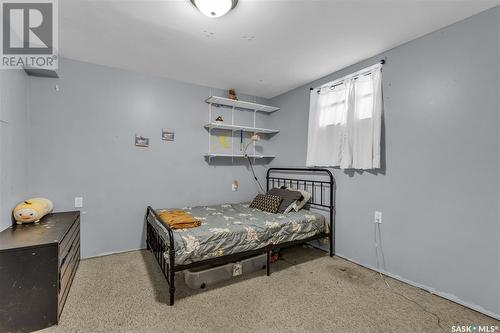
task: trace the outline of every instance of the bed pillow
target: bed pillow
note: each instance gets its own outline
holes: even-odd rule
[[[280,206],[278,210],[278,213],[284,213],[290,205],[294,203],[296,201],[301,199],[302,198],[302,194],[298,191],[276,188],[274,188],[267,192],[267,194],[278,196],[282,198],[282,200]]]
[[[302,194],[302,199],[295,202],[293,206],[293,209],[297,212],[305,206],[306,204],[310,199],[312,195],[308,192],[304,190],[299,189],[295,189],[291,188],[291,190],[298,191]]]
[[[282,201],[282,198],[279,196],[267,194],[258,194],[254,199],[250,205],[249,207],[251,208],[255,208],[266,212],[273,213],[277,213],[279,208]]]
[[[295,209],[295,207],[298,201],[294,201],[293,203],[288,206],[284,212],[284,214],[286,214]]]

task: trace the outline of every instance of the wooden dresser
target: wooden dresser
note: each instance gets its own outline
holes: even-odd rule
[[[71,212],[53,213],[45,216],[39,223],[13,226],[0,233],[0,332],[29,332],[57,324],[67,297],[80,260],[80,214],[77,210]]]

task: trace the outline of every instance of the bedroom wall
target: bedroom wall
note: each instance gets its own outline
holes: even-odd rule
[[[27,154],[28,134],[27,92],[28,84],[28,80],[27,76],[23,70],[0,70],[0,232],[11,225],[11,214],[12,210],[19,201],[26,199],[27,194],[27,168],[31,160]]]
[[[218,160],[208,165],[203,156],[208,150],[207,132],[202,126],[207,122],[208,106],[204,101],[210,94],[210,88],[62,58],[58,79],[30,78],[30,107],[31,157],[36,163],[30,164],[30,186],[33,195],[42,195],[53,199],[57,211],[74,209],[74,197],[82,195],[84,202],[81,219],[82,256],[87,257],[144,247],[143,219],[147,205],[162,208],[251,200],[255,196],[256,187],[244,162],[231,164],[230,160]],[[135,133],[150,137],[150,148],[139,148],[134,146]],[[161,140],[161,128],[175,129],[175,142],[165,142]],[[237,192],[231,192],[231,182],[238,179],[240,186]],[[256,170],[260,175],[265,168],[257,166]],[[242,99],[254,100],[248,96],[238,96]],[[214,95],[226,93],[214,90]],[[54,90],[57,83],[59,91]]]
[[[280,124],[282,131],[272,148],[279,153],[272,166],[304,166],[306,155],[309,89],[325,83],[377,62],[387,57],[387,62],[383,69],[383,83],[385,110],[385,168],[376,172],[349,172],[333,169],[338,183],[337,206],[336,250],[338,254],[368,267],[377,268],[374,243],[374,210],[381,210],[383,214],[380,269],[400,278],[454,300],[471,306],[493,316],[500,317],[500,233],[499,193],[500,147],[499,133],[500,41],[500,6],[388,51],[279,96],[269,102],[283,109],[272,116],[271,125]]]

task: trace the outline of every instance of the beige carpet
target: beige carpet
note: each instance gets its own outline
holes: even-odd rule
[[[167,305],[168,287],[152,255],[145,251],[137,251],[84,260],[81,263],[59,324],[41,332],[444,332],[438,325],[438,317],[445,332],[451,332],[452,325],[468,325],[472,324],[500,326],[500,322],[454,303],[392,279],[386,279],[392,289],[389,289],[377,273],[339,258],[330,258],[320,251],[301,247],[286,250],[283,260],[272,265],[272,275],[268,278],[263,271],[206,289],[193,291],[180,282],[177,286],[176,303],[173,307]],[[403,295],[419,303],[408,300]]]

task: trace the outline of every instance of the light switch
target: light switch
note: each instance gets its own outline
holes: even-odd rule
[[[74,202],[74,207],[77,208],[82,208],[83,206],[83,198],[81,197],[75,197]]]

